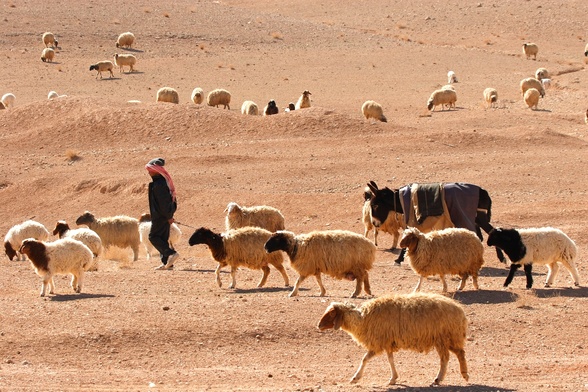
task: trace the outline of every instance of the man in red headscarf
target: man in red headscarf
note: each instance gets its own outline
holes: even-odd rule
[[[179,254],[169,246],[170,225],[175,221],[173,217],[177,208],[177,204],[175,188],[171,177],[164,167],[166,161],[162,158],[155,158],[148,162],[145,167],[152,179],[148,189],[150,214],[152,223],[149,235],[149,239],[155,248],[159,251],[162,264],[154,269],[156,270],[171,269]]]

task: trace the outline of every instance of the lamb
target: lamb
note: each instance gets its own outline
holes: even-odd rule
[[[295,110],[298,110],[303,108],[307,108],[311,107],[310,95],[313,95],[307,90],[305,90],[299,98],[295,106]]]
[[[87,211],[76,219],[76,225],[86,225],[100,236],[104,248],[115,246],[123,249],[129,247],[133,250],[133,262],[138,260],[140,240],[139,228],[139,224],[137,219],[127,216],[120,216],[96,218],[91,212]]]
[[[534,78],[531,77],[521,80],[520,85],[521,93],[524,97],[526,91],[531,88],[535,88],[540,94],[540,95],[542,99],[545,95],[545,91],[543,86],[540,81]]]
[[[378,246],[377,240],[379,230],[393,235],[394,239],[392,250],[397,249],[401,231],[406,228],[406,224],[404,222],[403,214],[399,214],[394,212],[389,213],[385,222],[378,227],[373,225],[371,207],[371,198],[373,197],[373,193],[367,187],[364,191],[364,205],[362,211],[362,220],[364,224],[364,236],[367,238],[370,231],[374,228],[374,245]]]
[[[394,352],[405,349],[426,353],[435,348],[440,357],[440,368],[432,384],[439,385],[443,380],[447,370],[450,352],[455,354],[459,362],[461,375],[467,382],[469,378],[464,349],[468,322],[463,309],[458,302],[438,294],[415,293],[388,295],[367,301],[358,307],[348,303],[331,302],[318,324],[318,330],[335,329],[345,330],[357,343],[368,350],[364,356],[358,369],[350,381],[355,383],[361,379],[367,361],[384,351],[386,351],[392,374],[388,385],[395,384],[398,377],[393,358]]]
[[[254,206],[248,207],[240,206],[234,202],[230,202],[227,206],[224,212],[226,213],[225,224],[226,231],[248,226],[258,227],[274,232],[285,229],[285,219],[281,212],[276,208],[269,206]]]
[[[53,33],[49,32],[45,32],[42,36],[42,40],[46,48],[50,46],[56,48],[58,47],[58,42]]]
[[[14,106],[16,98],[14,94],[10,93],[5,93],[0,100],[5,107],[5,108],[9,108]]]
[[[496,89],[489,87],[485,89],[483,93],[484,99],[486,103],[486,107],[494,107],[494,104],[497,102],[498,96]]]
[[[387,122],[387,119],[383,113],[383,109],[380,104],[372,100],[366,100],[363,104],[361,109],[362,113],[366,119],[373,118],[382,122]]]
[[[375,260],[376,248],[374,244],[362,235],[348,231],[340,230],[332,230],[330,231],[316,231],[306,234],[295,235],[292,231],[279,231],[274,233],[264,246],[268,253],[282,250],[288,254],[292,268],[298,272],[299,276],[290,297],[296,296],[302,282],[309,276],[314,275],[320,288],[320,296],[324,296],[326,292],[321,280],[321,272],[337,279],[346,279],[352,281],[357,279],[356,288],[351,297],[355,297],[360,294],[363,285],[366,294],[371,295],[368,272],[372,267]]]
[[[231,93],[224,89],[215,89],[210,92],[207,97],[207,106],[213,106],[218,107],[219,105],[223,105],[223,108],[230,110]]]
[[[71,229],[65,220],[58,220],[52,234],[54,235],[58,235],[59,238],[72,238],[85,244],[92,252],[94,257],[98,257],[102,252],[102,241],[97,233],[91,229],[82,227],[75,229]]]
[[[535,60],[538,52],[538,46],[534,43],[524,43],[522,47],[524,52],[522,53],[526,55],[527,61],[532,55],[534,60]]]
[[[542,85],[544,88],[545,89],[549,89],[551,86],[551,79],[547,78],[545,78],[540,80]]]
[[[248,100],[243,102],[241,109],[241,113],[247,115],[258,115],[259,113],[259,109],[256,103],[252,101]]]
[[[461,228],[449,228],[424,234],[415,228],[407,228],[400,242],[400,247],[406,248],[410,265],[414,272],[420,276],[418,283],[413,292],[418,292],[426,276],[439,275],[443,285],[443,293],[447,293],[447,285],[444,275],[455,274],[461,276],[461,280],[458,290],[463,290],[468,276],[472,275],[474,288],[478,290],[477,274],[484,262],[483,256],[484,248],[482,243],[475,233],[470,230]]]
[[[455,72],[451,71],[449,71],[447,75],[448,79],[448,84],[457,83],[458,83],[458,81]]]
[[[179,104],[179,95],[176,89],[175,89],[171,87],[162,87],[157,91],[156,96],[156,102],[165,102],[170,103]]]
[[[32,220],[27,220],[10,228],[5,237],[4,242],[5,252],[11,262],[16,257],[17,261],[21,260],[25,260],[25,256],[19,252],[23,239],[32,238],[42,241],[48,240],[50,234],[43,224]]]
[[[122,47],[131,48],[135,40],[135,37],[133,33],[129,32],[125,32],[120,34],[117,39],[116,46],[117,48]]]
[[[96,79],[99,75],[101,80],[102,78],[102,72],[104,72],[108,71],[110,74],[110,78],[114,77],[113,71],[114,67],[114,63],[108,60],[105,60],[91,65],[90,66],[89,71],[96,70],[97,72]]]
[[[508,286],[511,282],[517,269],[523,266],[526,276],[526,288],[531,289],[533,284],[532,271],[532,265],[547,265],[548,271],[545,287],[551,287],[559,268],[558,262],[562,263],[568,270],[574,281],[575,286],[579,286],[579,276],[575,264],[577,253],[577,248],[574,242],[560,229],[549,227],[542,228],[511,229],[497,228],[491,231],[487,241],[487,245],[501,248],[508,256],[511,261],[510,271],[504,283],[504,287]]]
[[[41,60],[44,62],[53,62],[54,57],[55,55],[55,53],[54,49],[50,48],[46,48],[42,50]]]
[[[220,279],[220,269],[228,264],[231,268],[231,274],[232,282],[229,288],[236,288],[236,272],[238,267],[245,267],[256,270],[262,269],[263,273],[262,278],[256,287],[263,287],[267,280],[270,271],[269,264],[273,265],[281,274],[284,280],[285,286],[289,288],[289,278],[283,266],[283,255],[279,253],[268,254],[264,250],[264,245],[270,237],[272,233],[264,229],[255,227],[245,227],[234,230],[230,230],[222,234],[218,234],[213,232],[209,229],[203,227],[196,230],[189,239],[189,245],[206,244],[209,248],[213,257],[218,263],[215,273],[218,286],[222,288],[222,283]]]
[[[67,97],[67,95],[60,95],[55,91],[50,91],[48,94],[48,99],[51,100],[53,99]]]
[[[191,101],[198,105],[202,104],[204,97],[203,89],[201,88],[195,87],[191,95]]]
[[[137,60],[135,56],[131,54],[121,54],[115,53],[114,58],[114,64],[119,67],[120,72],[124,72],[123,66],[129,66],[130,69],[129,72],[133,72],[134,70],[134,64],[135,66]]]
[[[296,110],[295,104],[292,102],[289,103],[287,108],[284,108],[284,112],[288,112]]]
[[[276,100],[270,100],[266,106],[264,107],[263,114],[265,116],[273,115],[278,114],[279,110],[279,109],[275,101]]]
[[[434,111],[436,106],[442,105],[442,110],[444,110],[445,105],[448,105],[450,110],[453,106],[455,109],[455,103],[457,100],[457,95],[455,91],[450,89],[440,89],[434,91],[431,95],[427,103],[427,108]]]
[[[535,73],[535,78],[538,80],[547,79],[551,76],[546,68],[538,68]]]
[[[53,276],[59,274],[72,274],[71,286],[76,293],[81,293],[85,269],[93,263],[93,256],[91,250],[81,242],[71,238],[65,238],[57,240],[53,242],[43,242],[30,238],[24,240],[19,251],[28,256],[35,271],[43,280],[40,296],[45,296],[47,285],[50,288],[49,293],[54,294],[55,289]]]
[[[147,213],[141,215],[139,219],[139,223],[140,241],[144,246],[146,250],[147,259],[150,259],[152,254],[153,254],[157,251],[149,239],[149,235],[151,228],[151,215]],[[176,223],[172,223],[170,227],[170,231],[169,240],[170,248],[175,249],[181,238],[182,233],[179,227]]]
[[[524,100],[528,107],[532,109],[537,110],[540,96],[540,92],[536,89],[534,88],[530,88],[525,92],[524,96]]]

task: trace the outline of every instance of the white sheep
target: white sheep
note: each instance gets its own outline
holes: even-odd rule
[[[363,285],[366,294],[371,295],[368,272],[372,267],[375,260],[376,248],[374,244],[362,235],[348,231],[340,230],[332,230],[328,231],[316,231],[306,234],[297,235],[288,231],[279,231],[273,234],[265,245],[266,251],[271,253],[280,250],[284,251],[289,257],[291,266],[299,275],[290,297],[297,295],[301,283],[309,276],[314,275],[320,288],[320,295],[324,296],[326,292],[321,279],[321,274],[323,273],[337,279],[357,280],[355,290],[351,297],[355,297],[360,294]]]
[[[50,91],[48,94],[48,99],[54,99],[59,97],[59,94],[58,93],[54,91]]]
[[[533,88],[529,88],[525,93],[524,96],[524,100],[528,107],[532,109],[537,110],[540,97],[540,93],[537,89]]]
[[[545,78],[540,80],[545,90],[549,89],[551,86],[551,79],[547,78]]]
[[[534,60],[535,60],[538,53],[538,46],[534,43],[524,43],[522,47],[523,49],[523,53],[526,57],[528,60],[532,55]]]
[[[129,66],[130,70],[129,69],[129,73],[134,71],[134,64],[135,66],[137,60],[135,56],[131,54],[121,54],[115,53],[113,60],[114,60],[114,64],[119,67],[120,72],[124,72],[123,66]]]
[[[54,235],[58,235],[59,238],[72,238],[85,244],[93,253],[94,257],[98,257],[102,252],[103,249],[100,237],[96,232],[88,228],[83,227],[75,229],[70,228],[66,221],[62,220],[57,222],[52,234]]]
[[[171,87],[162,87],[157,91],[156,96],[156,102],[166,102],[170,103],[179,104],[179,95],[176,89],[175,89]]]
[[[400,238],[400,234],[406,227],[403,214],[399,214],[394,212],[389,213],[385,222],[378,227],[376,227],[373,223],[371,208],[371,198],[373,197],[373,193],[367,187],[364,191],[364,203],[362,211],[362,220],[364,224],[364,235],[367,239],[369,233],[373,228],[374,232],[374,245],[378,246],[377,240],[379,230],[391,234],[393,237],[393,245],[391,249],[393,250],[397,248]]]
[[[239,267],[244,267],[255,270],[261,269],[263,272],[262,278],[256,287],[263,287],[267,280],[270,271],[269,264],[273,265],[281,274],[284,280],[285,286],[289,287],[289,278],[283,266],[283,256],[280,252],[269,254],[264,251],[264,245],[270,237],[272,233],[264,229],[255,227],[245,227],[220,234],[215,233],[203,227],[196,230],[189,239],[189,245],[206,244],[209,248],[213,257],[218,263],[215,273],[217,285],[222,288],[222,283],[220,279],[220,269],[225,266],[230,266],[232,282],[229,288],[236,288],[236,272]]]
[[[449,71],[447,75],[448,81],[447,83],[450,84],[454,83],[458,83],[458,81],[456,75],[454,71]]]
[[[204,99],[204,93],[202,88],[196,87],[192,92],[191,97],[191,101],[198,105],[202,104],[202,103]]]
[[[46,48],[42,50],[41,60],[44,62],[53,62],[55,56],[55,52],[54,49],[50,48]]]
[[[382,122],[387,122],[387,119],[383,113],[383,109],[380,104],[372,100],[368,100],[363,103],[361,109],[362,113],[366,119],[372,118],[378,120]]]
[[[427,103],[427,108],[434,111],[436,106],[441,105],[443,111],[446,105],[448,105],[450,110],[453,106],[455,109],[455,103],[457,100],[457,96],[456,92],[452,89],[440,89],[434,91],[431,95]]]
[[[468,322],[463,309],[457,301],[438,294],[413,293],[405,294],[388,295],[367,301],[357,308],[354,304],[333,302],[328,306],[318,325],[319,330],[334,329],[341,329],[348,333],[356,342],[367,350],[358,369],[350,381],[354,384],[361,379],[368,360],[383,352],[387,353],[392,375],[388,385],[396,384],[398,377],[393,358],[394,353],[403,349],[426,353],[435,348],[440,358],[440,367],[433,384],[440,384],[443,380],[447,370],[450,352],[455,354],[459,362],[461,375],[467,382],[469,378],[464,349]]]
[[[241,109],[241,113],[245,115],[258,115],[259,113],[259,109],[256,103],[252,101],[248,100],[243,102]]]
[[[116,48],[123,47],[131,48],[135,40],[135,37],[133,33],[129,32],[124,32],[126,33],[121,33],[118,37],[116,43]]]
[[[16,98],[14,94],[10,93],[6,93],[1,97],[0,102],[2,102],[6,108],[14,107]]]
[[[57,48],[58,44],[58,42],[53,33],[49,32],[45,32],[42,36],[42,42],[44,43],[45,47],[49,47],[50,46],[56,48]]]
[[[89,71],[96,70],[97,72],[96,79],[99,75],[101,80],[102,78],[102,72],[104,72],[108,71],[110,74],[110,78],[114,77],[113,71],[114,67],[114,63],[113,62],[108,60],[104,60],[91,65],[90,66]]]
[[[497,228],[491,231],[487,240],[487,245],[501,248],[508,256],[511,262],[510,272],[504,284],[504,288],[510,284],[517,269],[523,265],[527,280],[527,290],[533,287],[532,269],[532,265],[547,265],[548,271],[545,287],[551,287],[559,268],[558,262],[562,263],[568,270],[574,281],[575,286],[579,286],[579,275],[575,263],[577,248],[574,242],[560,229],[546,227],[543,228],[509,229]]]
[[[49,239],[50,234],[43,224],[32,220],[27,220],[10,228],[5,237],[4,242],[5,252],[11,261],[15,256],[17,260],[24,260],[25,258],[23,254],[19,253],[19,250],[22,244],[22,241],[28,238],[33,238],[42,241]]]
[[[498,98],[497,90],[493,88],[489,87],[484,90],[483,95],[484,99],[486,103],[486,107],[494,107],[494,104],[497,102]]]
[[[285,229],[285,221],[284,217],[280,211],[274,207],[262,205],[263,206],[253,206],[249,207],[241,206],[234,202],[230,202],[227,206],[224,212],[226,213],[225,222],[225,227],[227,231],[233,229],[249,226],[260,227],[272,232]]]
[[[301,95],[295,105],[295,110],[298,110],[303,108],[307,108],[311,107],[310,95],[313,95],[307,90],[305,90]]]
[[[208,94],[207,99],[207,105],[217,107],[222,104],[224,109],[230,109],[231,93],[224,89],[214,89]]]
[[[146,252],[147,259],[150,259],[152,254],[154,254],[159,251],[157,251],[149,239],[149,235],[152,225],[151,218],[150,214],[146,213],[141,215],[139,219],[139,223],[140,241],[144,245]],[[169,244],[171,249],[176,249],[177,245],[181,239],[182,233],[179,227],[176,223],[172,223],[170,227]]]
[[[550,76],[549,72],[546,68],[540,67],[542,68],[538,68],[535,73],[535,78],[539,80],[544,79],[550,78]]]
[[[48,284],[50,288],[49,294],[54,294],[54,285],[53,276],[59,274],[72,274],[71,286],[76,293],[80,293],[82,289],[84,271],[93,263],[93,255],[90,249],[80,241],[70,238],[59,239],[53,242],[43,242],[30,238],[24,240],[20,248],[20,252],[26,254],[30,260],[35,271],[43,280],[41,292],[40,296],[45,296]]]
[[[97,218],[90,212],[86,211],[83,215],[79,216],[76,221],[76,225],[86,225],[100,236],[104,248],[108,248],[112,245],[123,249],[129,247],[133,250],[133,262],[138,260],[140,241],[139,224],[137,219],[127,216],[120,216]]]
[[[263,116],[266,116],[278,114],[279,110],[279,109],[275,101],[276,100],[270,100],[263,110]]]
[[[447,284],[444,276],[454,274],[460,276],[461,280],[458,290],[463,290],[468,277],[472,276],[474,289],[479,289],[477,278],[484,261],[483,256],[484,248],[482,243],[475,233],[470,230],[461,228],[450,228],[424,233],[413,227],[406,229],[400,242],[400,247],[407,248],[407,253],[411,267],[416,274],[420,276],[419,281],[413,292],[418,292],[426,276],[439,275],[443,285],[443,293],[447,293]]]

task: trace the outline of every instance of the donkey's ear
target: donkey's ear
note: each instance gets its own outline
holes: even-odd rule
[[[376,192],[377,194],[378,188],[377,184],[373,181],[371,181],[367,184],[368,188],[375,194]]]

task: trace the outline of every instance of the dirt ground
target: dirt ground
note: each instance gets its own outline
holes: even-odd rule
[[[146,161],[163,156],[177,186],[179,203],[176,219],[184,226],[179,259],[173,271],[155,271],[157,259],[132,261],[130,250],[111,249],[99,259],[99,271],[87,273],[82,294],[73,293],[65,277],[56,278],[56,294],[39,298],[41,283],[28,262],[0,260],[0,391],[197,391],[342,391],[429,390],[438,369],[438,355],[400,351],[395,357],[400,377],[396,386],[386,386],[391,372],[384,354],[371,361],[358,385],[348,384],[364,352],[344,331],[319,332],[316,325],[330,301],[363,302],[367,297],[348,300],[355,283],[323,277],[327,295],[321,298],[314,278],[305,281],[298,297],[290,298],[279,274],[273,269],[265,288],[256,288],[261,272],[239,269],[236,289],[229,289],[229,271],[222,273],[223,288],[214,282],[215,263],[206,245],[189,246],[187,239],[201,225],[222,232],[226,204],[271,205],[282,210],[289,230],[299,233],[320,229],[344,229],[363,234],[361,211],[365,184],[372,179],[381,186],[398,187],[414,182],[462,181],[477,184],[488,190],[493,200],[493,225],[505,227],[558,226],[579,245],[578,267],[582,286],[576,289],[568,272],[562,267],[552,288],[542,288],[547,268],[536,266],[534,290],[526,290],[522,271],[506,291],[502,286],[508,270],[487,246],[478,292],[468,283],[464,292],[454,292],[458,282],[452,279],[449,295],[463,304],[470,323],[466,348],[470,381],[461,379],[456,358],[451,356],[446,381],[436,391],[588,391],[588,276],[586,222],[588,211],[588,125],[583,122],[588,103],[588,84],[584,48],[588,40],[588,2],[541,0],[514,2],[452,0],[397,2],[282,1],[274,5],[262,0],[177,1],[125,0],[49,2],[10,0],[0,2],[1,93],[15,93],[16,106],[0,112],[0,155],[4,167],[0,175],[0,236],[25,219],[35,219],[51,229],[59,218],[73,223],[87,209],[99,217],[123,214],[137,217],[148,209]],[[408,265],[393,266],[392,237],[381,233],[376,262],[369,275],[374,295],[411,292],[418,279]],[[541,66],[550,70],[552,82],[536,112],[527,108],[520,95],[519,82]],[[97,79],[89,65],[118,53],[133,53],[138,59],[135,72]],[[457,110],[428,112],[425,104],[432,91],[446,84],[449,69],[457,74]],[[194,87],[227,89],[232,93],[231,110],[192,104],[189,97]],[[261,107],[275,98],[281,113],[270,117],[240,115],[241,102],[252,99]],[[60,43],[53,64],[40,61],[43,31],[55,32]],[[388,123],[363,119],[359,107],[369,98],[382,104]],[[282,110],[305,90],[312,92],[312,108],[284,114]],[[155,92],[164,85],[178,89],[180,105],[155,103]],[[132,50],[116,49],[116,36],[130,30],[138,37]],[[486,86],[496,88],[500,97],[495,108],[486,108],[481,95]],[[536,42],[540,49],[536,61],[525,59],[520,48],[524,42]],[[429,278],[422,290],[441,293],[441,281]],[[68,96],[47,101],[51,89]],[[298,276],[287,266],[292,283]]]

